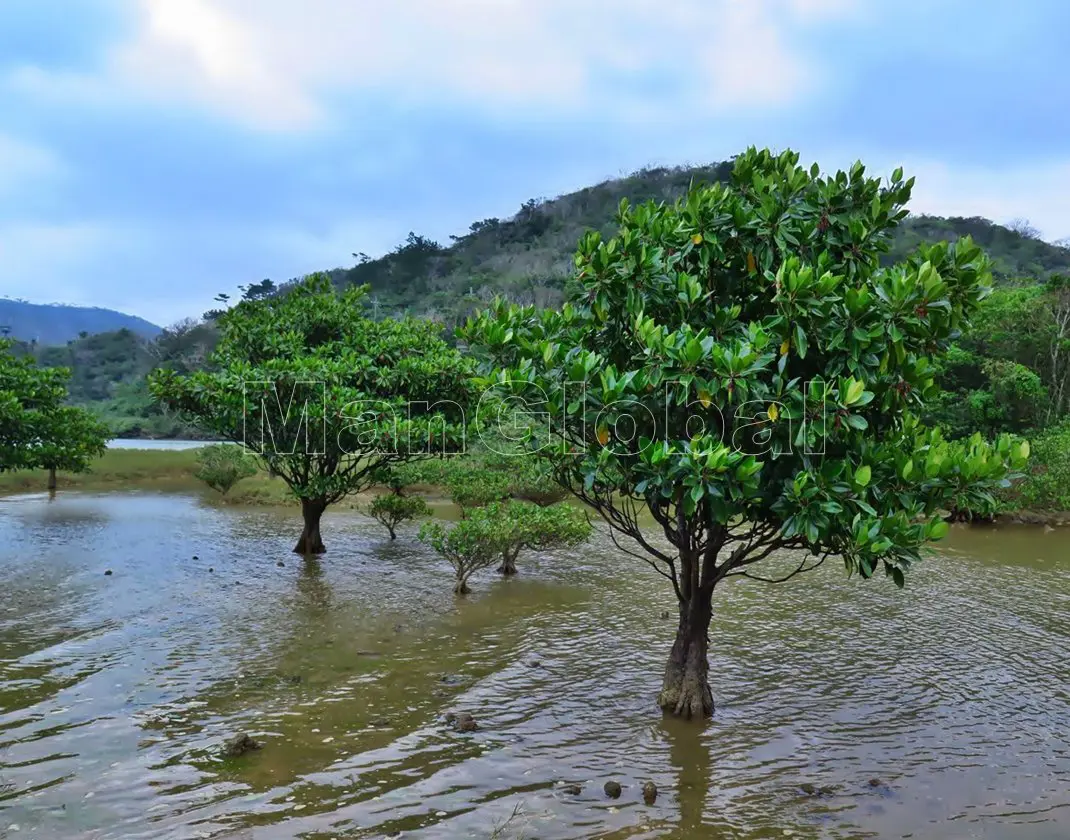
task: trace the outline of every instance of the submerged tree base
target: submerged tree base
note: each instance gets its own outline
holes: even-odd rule
[[[308,557],[321,555],[326,553],[326,548],[319,537],[310,537],[303,534],[294,549],[293,553]]]
[[[518,573],[515,563],[515,558],[511,558],[507,559],[504,559],[500,566],[495,570],[500,574],[507,577],[516,575]]]
[[[664,684],[658,699],[659,706],[668,714],[685,719],[704,719],[712,716],[715,708],[711,689],[703,676],[689,672],[678,672],[671,675],[667,671]]]
[[[678,717],[689,719],[710,717],[714,710],[713,696],[708,681],[708,634],[712,612],[710,594],[700,592],[691,604],[681,605],[680,623],[664,674],[663,685],[658,701],[663,711]]]

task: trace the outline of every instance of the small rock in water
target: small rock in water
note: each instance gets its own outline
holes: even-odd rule
[[[199,560],[199,556],[197,555],[193,555],[192,558],[192,560]]]
[[[210,573],[214,572],[214,568],[209,566],[208,571]]]
[[[879,787],[883,785],[883,782],[878,778],[872,778],[868,781],[869,787]]]
[[[565,794],[576,796],[582,794],[582,786],[578,784],[567,784],[562,789]]]
[[[107,569],[104,573],[105,576],[111,576],[113,573],[111,569]]]
[[[661,620],[665,620],[669,619],[670,615],[669,611],[666,610],[661,613]]]
[[[285,565],[284,561],[280,560],[276,563],[277,568],[278,567],[285,567]]]
[[[263,744],[255,740],[245,733],[240,733],[235,735],[226,742],[223,748],[222,753],[224,757],[229,758],[239,757],[249,752],[261,749]]]
[[[622,792],[622,786],[617,782],[612,780],[605,783],[604,787],[604,791],[607,796],[613,799],[616,799],[620,797]]]
[[[452,724],[456,722],[458,718],[457,714],[453,712],[448,712],[444,718],[444,722],[448,724]]]
[[[805,794],[809,796],[814,796],[817,792],[817,788],[813,784],[809,783],[804,783],[800,785],[800,790]]]
[[[479,728],[472,715],[466,713],[458,716],[454,724],[455,730],[459,732],[474,732]]]
[[[645,804],[649,805],[653,805],[656,800],[658,792],[656,785],[651,781],[647,781],[643,786],[642,791]]]

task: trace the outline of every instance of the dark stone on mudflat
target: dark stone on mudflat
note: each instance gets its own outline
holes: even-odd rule
[[[578,784],[567,784],[562,789],[564,793],[568,795],[577,796],[582,794],[582,786]]]
[[[603,789],[605,793],[609,798],[616,799],[620,797],[622,793],[622,787],[617,781],[610,781],[606,782]]]
[[[647,781],[642,788],[643,797],[645,804],[652,805],[655,803],[658,793],[657,786],[651,781]]]
[[[225,744],[222,751],[223,758],[234,758],[242,756],[249,752],[258,750],[262,748],[263,744],[255,740],[245,733],[239,733],[230,738]]]

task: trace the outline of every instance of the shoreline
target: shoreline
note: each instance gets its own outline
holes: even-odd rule
[[[58,491],[107,491],[143,489],[198,492],[207,503],[223,507],[238,506],[281,507],[297,505],[285,483],[280,478],[271,478],[264,470],[238,483],[225,497],[206,487],[194,474],[197,468],[197,448],[161,449],[112,448],[93,463],[90,471],[80,474],[58,473]],[[1070,526],[1070,511],[1020,510],[998,512],[990,521],[963,522],[971,527],[1028,526],[1059,527]],[[47,471],[0,472],[0,497],[47,491]],[[340,503],[339,507],[356,508],[370,500],[369,492],[364,492]],[[422,496],[442,500],[439,487],[421,486],[412,488]]]

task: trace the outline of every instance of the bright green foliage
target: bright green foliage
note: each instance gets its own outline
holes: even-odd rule
[[[17,357],[10,352],[12,342],[0,339],[0,472],[19,469],[44,469],[81,472],[87,469],[91,460],[103,454],[108,437],[106,429],[84,410],[64,404],[70,372],[65,368],[39,368],[31,356]]]
[[[469,594],[468,581],[472,574],[495,565],[512,543],[509,525],[499,517],[487,515],[486,509],[477,509],[467,518],[451,525],[436,521],[427,522],[421,528],[419,539],[429,545],[449,562],[454,569],[456,582],[454,588],[455,594]]]
[[[326,275],[314,275],[284,294],[241,302],[216,319],[221,336],[210,361],[212,369],[184,376],[158,369],[149,380],[155,397],[221,438],[242,443],[262,458],[303,502],[307,529],[297,550],[317,554],[323,547],[311,528],[328,505],[372,485],[376,474],[384,468],[422,458],[459,443],[463,430],[463,413],[473,395],[470,363],[442,341],[434,324],[412,319],[374,321],[362,315],[366,289],[357,287],[336,295]]]
[[[498,570],[507,575],[516,573],[515,563],[521,550],[540,549],[578,545],[590,538],[591,526],[586,515],[579,509],[567,503],[562,503],[544,506],[522,501],[512,501],[502,505],[492,504],[487,509],[487,516],[500,518],[510,535],[509,544],[503,552],[501,565]]]
[[[468,517],[453,525],[432,521],[424,524],[419,537],[450,562],[456,573],[455,593],[465,594],[469,591],[468,582],[471,575],[500,561],[500,571],[508,574],[515,573],[515,560],[521,550],[576,545],[586,540],[590,534],[590,524],[580,511],[564,504],[543,507],[529,502],[512,501],[504,503],[491,503],[471,511]]]
[[[464,455],[407,465],[396,472],[408,483],[422,483],[443,488],[465,518],[472,509],[508,499],[526,500],[542,505],[561,501],[565,493],[555,482],[544,461],[530,457],[526,447],[522,450],[489,430],[483,429],[476,434],[469,433],[468,450]]]
[[[380,522],[388,530],[391,540],[396,539],[396,528],[400,523],[413,520],[418,517],[431,515],[431,510],[424,499],[418,496],[407,496],[398,491],[376,496],[368,508],[368,515]]]
[[[508,498],[511,487],[510,478],[507,474],[487,469],[476,463],[457,460],[448,473],[445,486],[450,499],[460,508],[462,517],[467,517],[472,510]]]
[[[1031,442],[1032,451],[1026,476],[1012,487],[1001,494],[1004,502],[1004,506],[1014,510],[1029,509],[1052,511],[1070,511],[1070,423],[1064,423],[1034,437]]]
[[[941,533],[939,511],[960,499],[984,507],[1021,453],[1014,441],[950,443],[919,426],[912,416],[934,396],[931,355],[945,351],[987,292],[986,257],[969,239],[925,248],[903,266],[877,267],[913,186],[898,171],[887,186],[865,175],[861,164],[827,179],[799,167],[797,155],[750,151],[738,158],[731,184],[696,189],[676,205],[621,206],[619,235],[608,241],[593,233],[584,238],[575,260],[582,289],[561,312],[502,305],[470,322],[464,335],[484,347],[503,382],[535,412],[545,412],[565,444],[542,448],[558,479],[626,534],[646,544],[635,518],[646,505],[679,556],[645,545],[685,601],[698,581],[709,587],[730,574],[751,574],[750,566],[778,548],[800,548],[818,556],[841,554],[848,569],[869,577],[880,565],[899,584],[924,543]],[[680,576],[677,565],[690,566],[704,557],[701,577]],[[688,436],[688,420],[708,430]]]
[[[257,471],[256,461],[240,445],[230,444],[214,444],[200,449],[198,453],[198,467],[194,476],[225,496],[240,480],[255,475]]]
[[[990,436],[1002,431],[1022,432],[1056,424],[1066,413],[1070,379],[1070,285],[1065,277],[1054,275],[1043,284],[998,289],[982,303],[970,327],[937,365],[937,380],[944,391],[930,406],[925,419],[944,428],[951,437],[967,436],[978,430]]]
[[[576,288],[564,308],[542,312],[501,302],[468,322],[461,335],[486,357],[489,379],[550,424],[551,436],[531,442],[560,483],[643,549],[647,561],[672,583],[680,604],[680,623],[658,702],[668,711],[688,718],[712,713],[707,654],[713,589],[731,575],[782,581],[840,555],[848,571],[868,578],[881,568],[899,585],[926,543],[948,532],[940,512],[950,508],[991,509],[994,490],[1006,484],[1008,471],[1024,463],[1028,447],[1007,437],[950,442],[915,419],[936,395],[932,357],[945,353],[988,292],[988,260],[969,238],[923,248],[905,263],[881,267],[893,231],[904,217],[913,182],[896,170],[887,184],[867,176],[861,163],[831,177],[799,167],[797,154],[750,150],[738,157],[729,183],[695,187],[676,204],[620,205],[618,235],[606,241],[596,231],[584,236],[575,258]],[[762,574],[755,566],[791,549],[798,560],[787,573]],[[652,539],[641,519],[648,511],[670,547]]]

